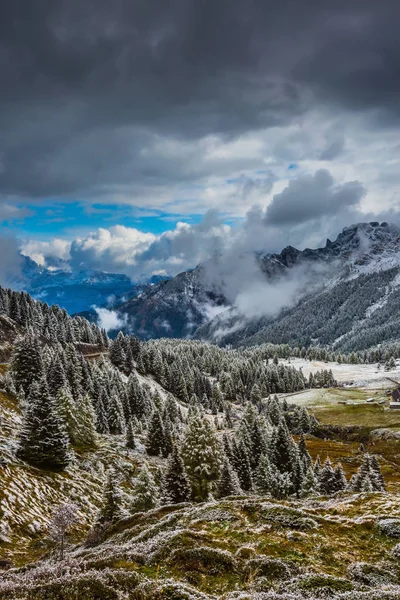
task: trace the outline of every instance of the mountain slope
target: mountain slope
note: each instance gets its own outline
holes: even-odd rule
[[[287,343],[296,345],[327,344],[347,351],[369,347],[383,341],[397,339],[400,334],[400,304],[397,300],[398,295],[400,260],[400,231],[395,225],[373,222],[353,225],[344,229],[333,242],[328,239],[324,248],[299,250],[288,245],[280,254],[255,253],[254,258],[256,267],[253,281],[243,283],[235,299],[230,301],[223,270],[219,265],[217,257],[191,271],[182,273],[167,282],[163,282],[116,306],[117,311],[128,318],[128,328],[141,337],[192,337],[221,344],[250,345],[264,342]],[[250,312],[238,300],[241,294],[247,294],[247,304],[255,304],[257,309]],[[235,277],[235,271],[229,275]],[[239,282],[240,273],[237,265]]]
[[[193,270],[182,273],[170,280],[166,280],[152,286],[146,286],[139,295],[115,306],[117,311],[128,318],[127,328],[144,338],[175,337],[190,337],[200,325],[225,308],[226,300],[221,290],[214,286],[205,284],[204,267],[200,266]]]

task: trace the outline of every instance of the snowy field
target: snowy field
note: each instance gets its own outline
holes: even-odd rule
[[[394,370],[386,371],[382,365],[379,370],[378,364],[341,364],[334,362],[328,362],[310,361],[293,358],[288,361],[280,361],[284,364],[289,364],[297,368],[302,368],[304,374],[307,378],[312,371],[313,374],[318,371],[331,369],[336,380],[343,384],[348,384],[357,387],[380,389],[385,389],[394,387],[394,383],[387,379],[388,377],[400,382],[400,362],[396,361],[397,365]]]

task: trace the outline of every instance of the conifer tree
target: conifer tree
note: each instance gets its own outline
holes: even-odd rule
[[[228,457],[225,456],[222,467],[217,489],[217,496],[221,498],[232,495],[239,495],[241,491],[240,485],[237,473],[233,469],[229,461]]]
[[[66,388],[68,384],[66,376],[62,362],[58,354],[56,354],[50,364],[47,376],[48,387],[49,389],[49,393],[55,398],[60,390]]]
[[[60,470],[66,467],[70,459],[68,448],[68,435],[58,414],[54,400],[50,397],[45,379],[44,378],[39,382],[32,383],[26,407],[23,416],[22,425],[19,435],[19,444],[17,452],[18,457],[35,466]]]
[[[147,511],[157,506],[159,499],[159,489],[155,482],[153,475],[150,472],[146,464],[142,468],[135,482],[133,493],[133,498],[132,509],[135,511]]]
[[[197,501],[202,501],[206,500],[215,488],[220,474],[220,462],[221,448],[213,428],[210,422],[196,410],[191,419],[187,427],[182,448],[182,455],[191,486],[193,499]]]
[[[281,473],[288,472],[289,474],[292,470],[295,452],[295,446],[286,424],[285,420],[282,417],[278,426],[274,432],[271,442],[272,448],[271,446],[272,459],[275,466],[279,469]]]
[[[104,492],[104,504],[99,514],[97,521],[102,524],[107,523],[112,523],[118,520],[122,517],[121,500],[121,493],[118,484],[118,479],[115,470],[111,469],[107,472],[107,477]]]
[[[134,449],[137,447],[136,446],[133,421],[131,420],[127,423],[126,432],[126,439],[125,444],[126,448],[130,449]]]
[[[162,483],[163,493],[164,500],[168,503],[178,503],[187,502],[190,500],[191,492],[190,486],[183,461],[178,448],[175,444],[168,458],[167,464]]]
[[[44,373],[42,360],[38,340],[34,337],[32,333],[28,333],[15,347],[11,360],[10,369],[13,373],[16,386],[18,393],[21,389],[23,393],[26,397],[29,392],[31,384],[41,380]]]
[[[302,461],[303,467],[304,472],[306,472],[312,464],[312,460],[307,448],[303,432],[300,435],[298,446],[299,453],[301,461]]]
[[[79,426],[77,440],[79,445],[87,447],[94,447],[97,441],[96,428],[96,417],[92,402],[88,394],[85,394],[79,398],[76,404]]]
[[[250,461],[248,451],[246,446],[243,440],[240,440],[238,444],[235,447],[235,460],[234,458],[236,472],[237,472],[239,480],[241,487],[244,491],[248,491],[252,490],[253,484]]]
[[[117,435],[123,434],[125,430],[125,423],[122,404],[118,396],[114,393],[112,393],[109,399],[107,414],[107,419],[108,427],[110,434]]]
[[[301,496],[304,497],[310,496],[318,493],[319,486],[318,484],[318,480],[311,465],[306,472],[302,482],[301,491]]]
[[[321,494],[328,495],[332,494],[336,492],[336,487],[337,483],[335,473],[329,458],[327,458],[323,466],[319,475],[319,487]]]
[[[163,455],[165,442],[165,437],[164,428],[159,411],[155,409],[151,417],[145,443],[145,445],[147,452],[150,456],[159,456]]]
[[[255,477],[255,484],[257,492],[261,495],[267,494],[271,492],[271,466],[267,454],[263,454],[260,458]]]
[[[341,491],[345,490],[347,486],[347,482],[342,465],[338,463],[335,468],[334,471],[336,484],[335,491]]]
[[[70,443],[74,445],[78,444],[79,432],[79,422],[78,418],[79,416],[76,404],[68,387],[59,390],[56,399],[56,405],[58,414],[68,435]]]
[[[109,402],[107,393],[106,389],[103,388],[100,393],[99,397],[95,403],[96,424],[96,428],[97,432],[104,434],[109,433],[109,427],[107,415],[108,411],[108,406]]]

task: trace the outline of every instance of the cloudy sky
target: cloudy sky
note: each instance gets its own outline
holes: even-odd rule
[[[399,222],[400,144],[400,3],[391,0],[164,0],[3,0],[0,27],[0,214],[2,242],[11,252],[17,247],[44,265],[53,256],[69,259],[76,268],[99,268],[138,276],[158,272],[176,273],[224,248],[279,250],[289,243],[301,247],[319,245],[351,223],[372,219]]]

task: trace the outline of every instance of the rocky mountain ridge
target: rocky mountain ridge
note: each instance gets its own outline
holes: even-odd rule
[[[163,282],[116,306],[119,314],[127,316],[128,328],[142,337],[193,337],[222,344],[249,344],[270,341],[275,343],[286,342],[299,344],[322,343],[334,344],[341,336],[345,336],[367,320],[373,325],[378,320],[380,327],[385,319],[381,310],[390,308],[392,320],[400,319],[400,309],[397,305],[395,290],[398,284],[397,276],[400,265],[400,229],[393,224],[373,222],[356,224],[345,228],[334,241],[327,240],[325,247],[301,251],[289,245],[278,254],[255,253],[254,257],[259,271],[259,282],[273,287],[288,278],[295,286],[296,300],[287,307],[272,314],[249,317],[238,309],[234,301],[229,301],[222,275],[220,279],[214,275],[218,270],[218,257],[190,271],[179,274],[167,282]],[[312,302],[317,293],[321,307],[336,307],[324,316],[333,332],[328,336],[319,334],[320,325],[313,327],[312,323],[308,323],[306,332],[291,337],[280,330],[278,323],[296,313],[297,325],[304,319],[297,314],[307,312],[308,301]],[[338,323],[338,336],[334,332],[339,307],[330,295],[342,297],[342,312],[346,312],[346,307],[362,305],[356,313],[346,319],[346,324]],[[379,331],[374,337],[374,343],[386,340],[390,332]],[[379,274],[379,287],[367,293],[367,289],[372,286],[375,274]],[[266,285],[262,301],[269,305],[269,289]],[[346,291],[352,281],[350,300],[346,296]],[[311,321],[316,310],[312,307],[309,317]],[[211,261],[214,273],[211,278],[209,268]],[[366,298],[360,303],[359,299],[365,294]]]

